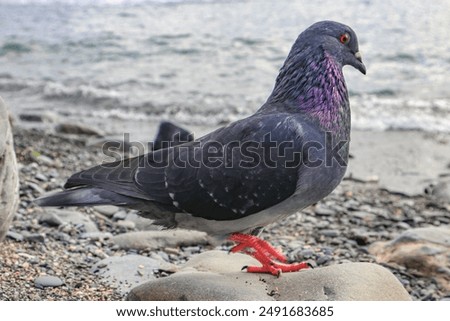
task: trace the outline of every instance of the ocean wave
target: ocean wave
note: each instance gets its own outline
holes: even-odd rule
[[[353,128],[357,129],[382,131],[389,130],[418,130],[428,132],[441,132],[450,133],[450,126],[448,121],[450,114],[450,100],[447,98],[438,98],[429,100],[413,98],[391,97],[372,95],[362,95],[351,98]]]
[[[121,103],[121,99],[123,96],[119,92],[109,89],[104,89],[86,85],[74,86],[67,86],[57,83],[50,83],[45,84],[42,89],[43,98],[53,100],[62,100],[73,103],[80,104],[101,105],[105,107],[114,106]]]
[[[108,6],[115,5],[113,6],[130,5],[137,5],[150,3],[153,4],[161,4],[194,3],[207,3],[216,2],[220,0],[95,0],[95,6]],[[0,0],[0,4],[19,5],[28,5],[32,4],[39,5],[49,5],[60,4],[64,5],[91,6],[94,4],[92,0]]]
[[[32,48],[29,46],[21,43],[10,41],[8,41],[2,44],[0,48],[0,56],[4,56],[8,54],[19,54],[28,53],[32,51]]]
[[[136,89],[137,81],[132,81],[116,84],[102,84],[97,86],[84,84],[64,84],[52,81],[19,80],[6,73],[0,75],[0,92],[9,92],[16,96],[32,96],[42,101],[41,105],[45,105],[45,101],[56,101],[61,102],[58,106],[57,111],[65,114],[78,115],[79,119],[100,118],[108,118],[120,120],[147,120],[158,121],[166,119],[170,119],[182,124],[205,125],[218,125],[234,121],[247,116],[254,112],[260,105],[259,96],[251,97],[240,97],[235,94],[213,94],[200,91],[182,92],[174,92],[158,96],[145,94],[140,88]],[[448,122],[450,111],[450,98],[420,99],[396,95],[382,91],[376,93],[351,95],[352,121],[353,127],[357,129],[382,131],[387,130],[418,130],[428,132],[443,132],[450,133],[450,126]],[[81,108],[71,108],[77,106]]]
[[[37,81],[31,80],[15,79],[12,75],[8,74],[0,74],[0,91],[3,92],[13,92],[20,91],[28,89],[28,90],[39,91],[39,87],[41,87],[41,83]]]
[[[382,131],[391,130],[417,130],[427,132],[437,132],[450,133],[450,127],[448,123],[448,117],[450,113],[450,100],[446,99],[420,100],[414,99],[392,98],[364,95],[364,96],[352,98],[351,102],[353,115],[352,123],[353,129]],[[245,117],[257,110],[249,107],[240,109],[230,105],[220,108],[213,104],[200,106],[176,104],[160,105],[147,103],[140,106],[136,106],[132,109],[119,108],[107,109],[96,109],[89,112],[84,116],[89,116],[122,120],[140,120],[158,121],[169,119],[181,124],[190,125],[199,125],[216,126],[232,122]]]

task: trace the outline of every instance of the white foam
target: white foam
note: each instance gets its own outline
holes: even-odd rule
[[[391,129],[404,130],[419,130],[429,132],[443,132],[450,133],[450,124],[449,120],[450,114],[450,100],[441,98],[428,100],[405,97],[378,97],[374,95],[363,95],[351,99],[352,113],[352,124],[353,128],[365,130],[387,130]]]

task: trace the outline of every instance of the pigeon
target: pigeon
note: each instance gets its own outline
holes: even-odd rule
[[[93,167],[74,174],[67,180],[64,191],[37,200],[37,204],[43,206],[86,206],[110,204],[139,210],[142,216],[165,228],[182,228],[203,231],[220,241],[227,239],[236,242],[229,252],[243,252],[257,259],[262,266],[245,266],[246,271],[277,275],[309,268],[308,262],[288,263],[284,255],[258,236],[265,226],[295,213],[321,200],[334,190],[344,177],[348,160],[351,120],[348,93],[342,69],[347,64],[366,74],[366,68],[362,61],[356,34],[350,27],[334,21],[321,21],[312,25],[299,35],[279,72],[272,92],[265,103],[252,115],[224,126],[192,141],[156,150],[143,155]]]

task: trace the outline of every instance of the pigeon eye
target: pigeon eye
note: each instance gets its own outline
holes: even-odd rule
[[[341,43],[346,45],[347,44],[349,43],[350,39],[350,35],[346,33],[342,34],[340,37],[340,41]]]

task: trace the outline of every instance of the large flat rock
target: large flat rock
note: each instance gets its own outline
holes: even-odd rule
[[[132,289],[127,298],[129,300],[193,300],[280,300],[284,301],[295,300],[319,300],[323,301],[348,300],[411,300],[410,296],[392,273],[386,269],[376,264],[364,263],[352,263],[337,265],[291,273],[285,273],[278,278],[272,275],[247,273],[239,270],[244,266],[257,263],[253,258],[240,254],[228,254],[222,251],[210,251],[198,255],[183,266],[180,271],[170,276],[150,281]]]
[[[159,269],[168,270],[174,269],[175,267],[168,263],[139,255],[130,254],[120,257],[110,257],[97,262],[91,269],[91,273],[102,277],[106,283],[115,288],[124,295],[129,292],[131,288],[155,278],[154,271]]]
[[[428,227],[407,230],[389,242],[376,242],[368,249],[376,258],[378,262],[405,267],[410,273],[422,276],[433,278],[440,287],[446,292],[450,292],[450,227]]]
[[[9,120],[9,113],[1,97],[0,98],[0,240],[1,242],[4,238],[16,211],[19,198],[19,188],[18,173],[14,148],[13,142],[13,138]]]

